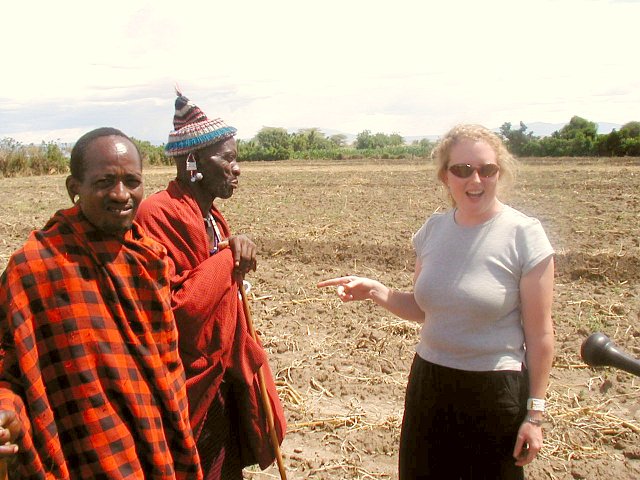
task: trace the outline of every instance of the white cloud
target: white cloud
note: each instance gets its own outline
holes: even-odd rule
[[[171,127],[174,82],[210,116],[220,116],[238,128],[241,138],[252,137],[263,125],[291,128],[317,127],[355,133],[365,129],[407,135],[438,134],[457,122],[472,121],[495,127],[505,122],[565,122],[575,114],[593,121],[627,123],[640,111],[639,67],[636,60],[636,21],[640,16],[640,3],[599,0],[488,0],[481,2],[466,0],[432,2],[400,0],[393,2],[327,0],[322,2],[239,0],[223,7],[217,2],[186,2],[115,0],[97,8],[87,1],[48,2],[43,0],[14,2],[4,7],[6,14],[0,40],[4,46],[3,62],[10,74],[0,77],[0,136],[26,137],[67,132],[66,141],[95,126],[111,124],[136,137],[161,143]]]

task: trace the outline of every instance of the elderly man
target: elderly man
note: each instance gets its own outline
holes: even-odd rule
[[[144,228],[167,248],[171,275],[172,304],[179,332],[180,355],[185,367],[191,422],[206,479],[242,479],[242,467],[257,463],[264,468],[273,462],[275,454],[269,441],[269,432],[259,395],[256,374],[261,367],[265,367],[268,392],[275,419],[275,426],[280,442],[285,432],[284,416],[262,347],[248,332],[241,301],[238,296],[238,284],[247,272],[256,268],[256,245],[245,235],[232,235],[226,221],[214,204],[216,198],[229,199],[238,185],[239,168],[234,128],[226,125],[221,119],[210,119],[194,104],[178,92],[175,104],[174,129],[165,148],[168,155],[174,157],[177,169],[177,178],[170,182],[166,190],[156,193],[142,202],[137,219]],[[229,248],[219,250],[219,242],[228,240]]]
[[[195,442],[189,423],[184,371],[178,355],[176,326],[170,307],[166,249],[143,233],[133,219],[143,197],[142,164],[138,149],[125,134],[113,128],[100,128],[83,135],[73,148],[66,186],[74,207],[56,212],[42,230],[32,232],[24,246],[13,254],[0,280],[0,445],[0,456],[9,459],[9,471],[19,478],[48,479],[202,479]]]

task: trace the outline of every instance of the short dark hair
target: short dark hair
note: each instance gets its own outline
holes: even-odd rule
[[[100,127],[89,132],[80,137],[72,149],[70,159],[70,175],[78,180],[84,180],[84,175],[86,170],[85,159],[86,151],[91,142],[99,138],[107,136],[118,136],[126,139],[134,145],[142,163],[142,159],[137,144],[131,140],[131,138],[118,129],[110,127]]]

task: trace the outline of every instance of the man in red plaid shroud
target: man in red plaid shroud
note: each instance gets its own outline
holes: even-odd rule
[[[42,230],[32,232],[24,246],[15,252],[0,280],[0,445],[0,457],[9,458],[9,478],[52,479],[201,479],[202,474],[188,416],[184,371],[178,355],[177,331],[171,309],[165,248],[145,235],[133,219],[143,196],[142,163],[138,150],[128,137],[116,129],[105,128],[86,133],[72,150],[67,189],[76,206],[56,213]]]

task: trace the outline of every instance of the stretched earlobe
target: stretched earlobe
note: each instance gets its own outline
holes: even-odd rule
[[[197,169],[197,160],[194,153],[190,152],[187,157],[186,164],[186,169],[190,176],[190,182],[194,183],[202,180],[203,176]]]

